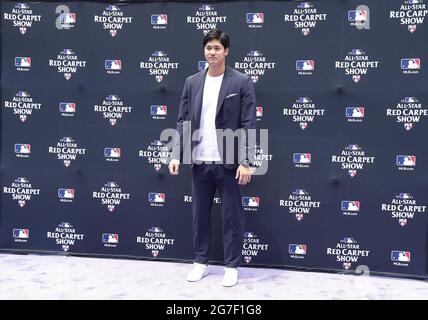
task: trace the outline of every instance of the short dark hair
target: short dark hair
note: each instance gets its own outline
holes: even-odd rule
[[[230,44],[230,39],[228,35],[222,31],[218,29],[212,29],[214,30],[210,30],[205,36],[203,40],[203,47],[210,41],[215,40],[219,40],[222,45],[225,49],[229,48]]]

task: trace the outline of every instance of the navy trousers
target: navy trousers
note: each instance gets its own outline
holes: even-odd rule
[[[244,228],[244,216],[241,201],[242,203],[241,187],[235,177],[236,173],[236,169],[227,169],[219,164],[194,164],[192,170],[192,193],[193,215],[193,242],[195,254],[195,262],[207,265],[210,246],[211,222],[211,211],[216,190],[218,189],[221,200],[222,225],[223,235],[224,257],[225,266],[234,268],[239,267],[241,262]]]

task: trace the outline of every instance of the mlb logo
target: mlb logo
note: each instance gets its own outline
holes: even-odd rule
[[[411,199],[413,198],[410,193],[400,193],[399,195],[399,199]]]
[[[155,14],[151,15],[151,24],[154,25],[167,25],[168,23],[168,16],[165,14]]]
[[[407,4],[417,4],[422,3],[422,0],[408,0],[404,3]]]
[[[303,2],[298,4],[297,8],[301,8],[303,9],[307,8],[311,8],[312,6],[310,2]]]
[[[405,97],[404,100],[405,103],[413,103],[417,102],[417,99],[414,97]]]
[[[351,52],[352,55],[362,55],[364,53],[363,50],[359,49],[353,49]]]
[[[29,144],[15,144],[14,148],[15,152],[15,153],[20,154],[30,154],[31,152],[31,145]]]
[[[411,262],[411,252],[409,251],[400,251],[395,250],[391,251],[391,260],[397,262]]]
[[[356,212],[360,211],[360,202],[358,201],[342,201],[341,204],[341,210],[344,211],[351,211]]]
[[[307,97],[298,97],[300,98],[296,101],[299,103],[309,103],[310,101],[311,100]]]
[[[347,150],[353,151],[355,150],[359,150],[361,149],[358,145],[354,144],[349,145],[347,146]]]
[[[59,111],[65,113],[75,113],[76,111],[76,104],[74,103],[67,103],[61,102],[59,105]]]
[[[151,232],[160,233],[158,232],[163,232],[161,228],[159,227],[152,227],[148,230]]]
[[[102,236],[102,242],[105,243],[119,243],[119,236],[120,235],[116,234],[103,233]]]
[[[16,95],[18,97],[28,97],[30,96],[28,92],[23,91],[19,91]]]
[[[256,235],[252,232],[245,232],[244,235],[244,237],[249,238],[256,238]]]
[[[110,95],[106,97],[106,100],[111,101],[115,101],[119,100],[119,97],[116,95]]]
[[[121,149],[119,148],[104,148],[104,156],[110,158],[120,158],[121,156]]]
[[[64,137],[60,139],[60,141],[66,143],[71,143],[75,141],[70,137]]]
[[[149,193],[148,197],[148,201],[151,203],[165,203],[165,194],[163,193]]]
[[[246,22],[249,24],[260,24],[264,23],[264,14],[262,13],[246,13]]]
[[[63,54],[69,55],[74,53],[72,49],[64,49],[60,52]]]
[[[29,6],[27,4],[23,3],[19,3],[15,5],[15,8],[18,9],[29,9]]]
[[[121,70],[122,68],[122,64],[121,60],[105,60],[105,69],[108,70]]]
[[[365,116],[365,111],[364,107],[347,107],[346,110],[346,118],[364,118]]]
[[[108,6],[107,6],[106,10],[109,11],[119,11],[120,9],[115,5],[110,5]]]
[[[31,67],[31,58],[29,57],[15,57],[15,66],[18,67]]]
[[[61,188],[59,189],[58,190],[58,198],[63,199],[74,199],[75,195],[75,190],[73,189],[69,189]]]
[[[356,242],[353,238],[347,237],[346,237],[342,240],[340,241],[343,243],[356,243]]]
[[[160,140],[156,140],[152,142],[151,145],[158,146],[162,146],[163,145],[161,141]]]
[[[165,52],[161,51],[155,51],[153,54],[152,52],[152,56],[158,57],[162,57],[167,55]]]
[[[313,60],[297,60],[296,63],[296,70],[301,71],[313,71],[315,68],[315,61]]]
[[[74,226],[70,223],[66,222],[63,222],[59,224],[59,227],[64,228],[71,228]]]
[[[26,239],[30,238],[29,237],[29,229],[13,229],[13,238]]]
[[[256,106],[256,117],[260,118],[263,117],[263,108],[262,106],[258,106],[257,108]]]
[[[421,68],[421,59],[419,58],[408,58],[404,59],[401,59],[401,69],[406,70],[417,70]]]
[[[167,115],[167,106],[165,105],[152,105],[151,108],[151,115]]]
[[[248,56],[255,57],[262,56],[262,53],[260,51],[256,50],[252,50],[248,52],[247,55]]]
[[[300,164],[307,164],[311,163],[311,154],[309,153],[294,153],[293,156],[293,163]]]
[[[308,193],[303,189],[297,189],[291,193],[294,195],[307,195]]]
[[[259,197],[242,197],[242,205],[245,207],[259,207],[260,200]]]
[[[399,166],[416,166],[416,156],[410,155],[398,155],[396,158],[396,164]]]
[[[103,186],[112,188],[116,187],[119,187],[119,185],[115,182],[108,182]]]
[[[204,11],[209,11],[214,9],[215,8],[211,5],[203,5],[198,9]]]
[[[206,61],[198,61],[198,71],[201,71],[207,69],[209,66],[208,62]]]
[[[307,246],[303,244],[290,244],[289,247],[289,254],[295,254],[302,255],[306,255],[307,251]]]
[[[365,10],[351,10],[349,11],[348,12],[348,21],[351,22],[362,22],[366,21],[367,17],[367,11]]]
[[[60,15],[60,22],[63,24],[67,24],[76,23],[76,14],[74,13],[64,13]]]

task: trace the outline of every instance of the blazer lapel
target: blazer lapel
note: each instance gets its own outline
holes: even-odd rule
[[[225,72],[221,86],[218,98],[218,101],[216,111],[216,116],[221,108],[227,92],[227,90],[231,81],[232,74],[230,71],[228,66],[226,66]]]
[[[200,78],[198,82],[198,88],[196,92],[194,104],[195,108],[195,118],[196,128],[200,128],[200,120],[202,108],[203,97],[203,93],[206,75],[207,71],[206,70],[200,73]]]

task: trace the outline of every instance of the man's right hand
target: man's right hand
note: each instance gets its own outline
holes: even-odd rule
[[[179,169],[180,161],[176,159],[172,159],[169,164],[168,167],[170,175],[178,175],[179,173]]]

